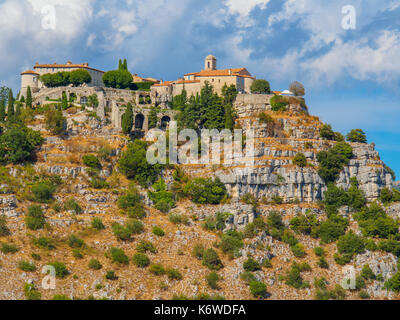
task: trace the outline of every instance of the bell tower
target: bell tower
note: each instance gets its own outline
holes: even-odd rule
[[[216,66],[217,60],[213,55],[208,55],[205,60],[205,69],[203,70],[216,70]]]

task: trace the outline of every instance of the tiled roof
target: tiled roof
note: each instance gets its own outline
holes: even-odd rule
[[[195,73],[191,73],[185,74],[185,76],[192,75],[196,76],[197,77],[202,77],[223,76],[234,76],[250,78],[254,78],[249,73],[246,68],[233,68],[235,69],[231,69],[211,70],[203,70],[199,72]]]
[[[200,81],[198,80],[180,80],[173,83],[176,84],[189,84],[196,83],[200,83]]]
[[[40,75],[38,73],[32,70],[28,70],[23,72],[22,71],[21,75],[27,74]]]
[[[88,69],[99,72],[104,73],[105,73],[104,71],[97,69],[89,67],[87,63],[81,64],[74,64],[70,62],[65,63],[67,64],[56,64],[58,63],[50,64],[41,64],[35,63],[37,64],[33,67],[36,69],[37,68],[77,68]]]
[[[171,85],[174,83],[171,81],[165,81],[162,83],[152,85],[156,87],[167,86]]]

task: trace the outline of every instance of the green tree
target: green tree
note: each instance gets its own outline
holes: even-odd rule
[[[304,85],[297,81],[295,81],[291,83],[289,89],[295,96],[304,96],[305,94],[305,90]]]
[[[148,117],[148,121],[149,129],[155,128],[157,127],[158,119],[158,108],[156,107],[152,107]]]
[[[66,131],[67,127],[67,120],[63,115],[62,111],[60,109],[53,107],[51,107],[46,111],[45,116],[46,129],[53,135],[59,136],[63,135]]]
[[[0,122],[4,122],[5,120],[6,115],[6,111],[5,100],[2,98],[0,101]]]
[[[145,186],[153,184],[156,180],[163,166],[159,164],[152,165],[147,161],[146,156],[147,143],[136,139],[133,143],[129,143],[125,152],[124,152],[119,160],[118,164],[121,171],[127,178],[137,180],[140,184]]]
[[[10,122],[14,121],[14,114],[15,116],[14,107],[14,99],[12,89],[10,89],[9,92],[8,98],[7,115],[7,120]]]
[[[27,91],[26,106],[26,107],[31,108],[32,108],[32,94],[30,86],[28,86]]]
[[[108,87],[120,89],[124,89],[129,88],[132,83],[132,76],[129,71],[125,70],[114,70],[104,73],[103,78],[103,82],[107,88]]]
[[[263,79],[258,79],[254,81],[251,86],[250,89],[252,93],[265,94],[270,94],[271,92],[270,85],[268,81]]]
[[[122,117],[122,129],[124,134],[130,134],[131,130],[132,132],[133,124],[133,113],[132,106],[129,102],[127,106],[126,105],[126,110]]]
[[[97,108],[99,104],[99,102],[97,94],[93,93],[95,94],[89,96],[88,99],[88,105],[94,108]]]
[[[362,129],[353,129],[348,133],[346,137],[347,141],[355,143],[367,143],[367,139],[366,135]]]
[[[69,74],[68,80],[69,84],[71,84],[75,86],[78,86],[84,84],[84,83],[89,84],[92,80],[92,78],[90,74],[87,70],[82,69],[78,69],[78,70],[71,71]]]
[[[68,101],[67,96],[65,92],[63,92],[62,95],[62,101],[61,106],[62,110],[67,110],[68,108]]]

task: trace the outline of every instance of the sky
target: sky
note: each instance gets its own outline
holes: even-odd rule
[[[383,160],[400,176],[400,89],[400,0],[218,0],[56,0],[0,0],[0,85],[6,85],[18,92],[20,84],[20,72],[33,68],[35,63],[64,63],[69,60],[75,63],[89,62],[90,66],[107,71],[116,68],[120,58],[128,60],[129,70],[142,76],[168,80],[174,80],[186,73],[202,70],[205,56],[212,54],[218,58],[218,68],[245,67],[255,76],[269,81],[273,90],[285,90],[294,79],[304,84],[306,89],[306,100],[311,113],[344,134],[355,128],[362,128],[367,134],[369,142],[374,142]]]

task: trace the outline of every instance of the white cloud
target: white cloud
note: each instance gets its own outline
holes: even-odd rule
[[[246,18],[252,10],[253,9],[257,6],[259,6],[263,9],[264,9],[270,0],[226,0],[226,4],[229,9],[230,14],[239,14],[241,18]]]
[[[372,44],[365,38],[355,41],[345,42],[338,40],[329,52],[315,59],[309,60],[302,63],[300,67],[309,72],[314,82],[319,82],[322,78],[330,84],[345,76],[349,76],[358,80],[372,80],[388,84],[392,81],[398,79],[400,72],[400,62],[398,58],[400,55],[400,33],[395,31],[381,31],[374,40]]]

